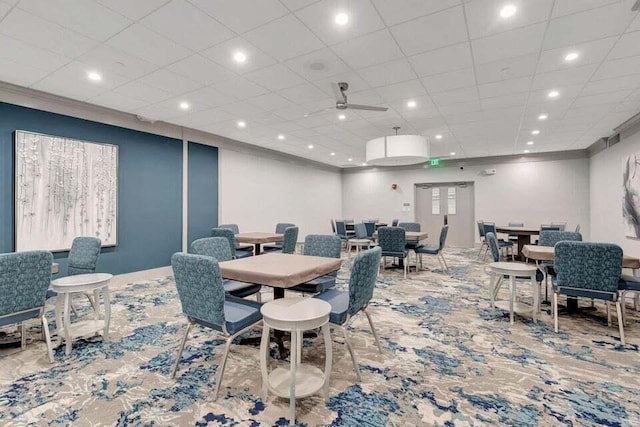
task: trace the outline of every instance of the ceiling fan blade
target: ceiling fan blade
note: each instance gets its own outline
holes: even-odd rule
[[[309,117],[313,115],[319,114],[330,110],[336,107],[329,107],[327,108],[326,108],[308,113],[303,115],[305,116],[303,117]]]
[[[388,110],[388,108],[386,107],[381,107],[364,105],[354,104],[346,104],[347,108],[350,109],[366,110],[373,111],[379,111],[383,112]]]
[[[345,95],[340,88],[339,84],[337,83],[332,83],[332,88],[337,102],[342,103],[346,103],[346,97]]]

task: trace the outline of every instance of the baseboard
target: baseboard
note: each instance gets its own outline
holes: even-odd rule
[[[109,285],[110,288],[114,288],[123,287],[132,282],[149,280],[173,275],[171,266],[166,266],[157,268],[139,271],[118,275],[114,275]]]

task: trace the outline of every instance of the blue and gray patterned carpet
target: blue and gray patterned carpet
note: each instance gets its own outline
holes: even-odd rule
[[[518,316],[511,327],[506,312],[488,309],[487,278],[474,250],[447,250],[450,274],[441,273],[434,258],[424,261],[436,270],[410,274],[404,281],[400,271],[386,270],[379,280],[370,309],[383,342],[384,356],[378,353],[364,315],[354,321],[351,334],[364,379],[358,384],[345,345],[335,339],[330,398],[325,403],[319,395],[297,401],[298,424],[306,426],[433,426],[502,425],[517,426],[640,425],[640,317],[632,310],[628,310],[627,345],[621,347],[616,327],[607,327],[604,305],[595,313],[560,317],[560,334],[554,334],[550,316],[543,312],[539,324]],[[22,353],[16,349],[0,351],[0,425],[155,426],[266,426],[287,424],[288,401],[270,396],[266,402],[262,400],[257,346],[233,345],[217,403],[212,400],[217,367],[224,341],[207,331],[194,329],[175,381],[168,376],[185,325],[172,278],[161,278],[113,290],[111,342],[104,343],[100,337],[74,343],[72,354],[65,357],[62,347],[55,352],[56,363],[50,366],[37,324],[30,329],[34,340]],[[320,340],[305,340],[304,358],[322,366],[324,348]],[[339,278],[342,287],[348,275],[348,262],[345,258]],[[80,315],[88,310],[79,298],[77,304]],[[520,286],[526,300],[527,286]],[[268,300],[269,290],[264,289],[264,298]]]

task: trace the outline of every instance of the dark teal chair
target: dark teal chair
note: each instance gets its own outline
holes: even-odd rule
[[[250,244],[242,243],[240,243],[236,241],[236,250],[239,250],[249,252],[253,252],[254,250],[254,246]],[[219,224],[217,228],[228,228],[232,230],[234,234],[234,236],[240,233],[238,224],[229,223],[231,224]]]
[[[386,262],[386,257],[391,257],[403,260],[404,270],[404,279],[407,275],[408,263],[408,251],[406,247],[406,233],[404,228],[398,227],[380,227],[378,230],[378,244],[381,249],[381,256],[385,258],[382,264],[385,266]]]
[[[284,232],[284,236],[282,250],[272,251],[270,252],[274,253],[293,254],[295,251],[295,247],[296,247],[299,228],[294,226],[295,227],[288,227]]]
[[[233,230],[229,228],[213,228],[211,232],[211,237],[223,237],[227,239],[232,250],[232,259],[239,259],[248,257],[253,256],[253,252],[246,251],[237,249],[237,244]]]
[[[274,244],[262,245],[263,252],[281,251],[283,247],[283,243],[284,239],[279,241],[272,243]],[[290,223],[277,223],[275,229],[275,234],[284,234],[287,228],[294,227],[297,225]]]
[[[435,255],[438,260],[442,270],[448,272],[448,266],[445,259],[443,255],[443,249],[444,249],[448,232],[448,225],[444,225],[441,230],[439,238],[439,245],[436,247],[424,246],[420,246],[415,249],[416,255],[419,255],[420,261],[420,266],[422,269],[422,254]]]
[[[316,256],[332,258],[340,258],[341,250],[341,241],[339,237],[334,235],[312,235],[306,235],[304,247],[303,255],[312,256]],[[293,287],[289,290],[305,293],[319,293],[335,286],[336,280],[337,272],[334,272]]]

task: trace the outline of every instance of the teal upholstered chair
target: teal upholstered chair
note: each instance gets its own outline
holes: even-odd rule
[[[254,248],[254,246],[250,244],[242,243],[240,243],[236,241],[236,250],[239,250],[249,252],[253,252]],[[219,224],[217,228],[228,228],[232,230],[235,236],[236,235],[240,233],[238,224]]]
[[[422,254],[434,255],[436,256],[443,271],[448,271],[448,266],[444,258],[443,254],[443,250],[445,246],[447,234],[448,234],[448,225],[444,225],[441,230],[439,241],[439,245],[436,247],[420,246],[415,249],[416,254],[420,256],[420,265],[422,268]]]
[[[348,240],[348,234],[347,236],[346,226],[344,221],[335,221],[336,229],[336,235],[340,238],[342,242],[346,244]]]
[[[28,251],[24,252],[0,254],[0,326],[19,323],[21,332],[21,346],[23,350],[26,346],[26,326],[25,322],[31,319],[40,318],[47,346],[49,361],[53,363],[53,354],[48,325],[44,311],[47,292],[51,279],[51,270],[53,259],[52,253],[46,251]]]
[[[354,229],[355,235],[350,238],[347,242],[347,250],[350,257],[353,246],[354,247],[359,250],[360,248],[367,247],[367,249],[371,247],[372,243],[371,239],[368,236],[366,227],[364,223],[359,223],[354,225]]]
[[[610,310],[609,305],[612,301],[616,306],[621,343],[625,344],[623,315],[619,297],[619,282],[622,268],[623,252],[619,246],[613,244],[569,241],[560,241],[555,246],[555,255],[554,266],[556,273],[556,277],[552,278],[553,300],[554,330],[558,333],[558,296],[563,295],[576,298],[580,297],[603,300],[606,305],[608,322],[610,325]]]
[[[524,227],[524,222],[520,221],[511,221],[507,223],[509,227]],[[515,244],[517,244],[518,236],[516,235],[509,234],[507,239]]]
[[[364,227],[365,225],[366,234],[367,234],[366,238],[371,239],[373,238],[373,234],[375,233],[376,225],[376,221],[372,220],[368,221],[363,221]]]
[[[421,226],[419,223],[413,222],[400,222],[397,226],[405,229],[405,231],[412,232],[420,232],[421,230]]]
[[[288,227],[284,232],[284,236],[283,245],[281,250],[271,251],[273,253],[293,254],[295,251],[299,229],[300,228],[293,226],[295,227]]]
[[[352,318],[359,312],[364,312],[367,318],[378,349],[382,354],[382,348],[376,331],[370,315],[367,310],[368,305],[372,297],[377,277],[382,251],[379,246],[356,255],[353,261],[349,283],[348,293],[333,289],[327,290],[313,297],[328,302],[332,308],[330,314],[329,321],[342,331],[347,347],[352,359],[358,380],[361,382],[361,378],[357,361],[347,334],[347,328]]]
[[[483,250],[488,251],[488,248],[485,237],[484,224],[483,220],[479,220],[478,222],[477,220],[477,225],[479,234],[479,238],[481,243],[481,246],[478,255],[479,259],[482,255]]]
[[[227,261],[232,259],[231,249],[228,240],[223,237],[211,237],[198,239],[193,242],[190,247],[190,253],[206,256],[214,258],[217,262]],[[227,279],[223,279],[223,285],[226,292],[233,296],[242,298],[248,296],[256,294],[257,301],[261,302],[261,294],[260,296],[261,285],[243,282]]]
[[[560,241],[582,241],[582,235],[577,232],[570,232],[554,230],[544,230],[540,232],[539,241],[539,246],[548,246],[553,247]],[[553,261],[541,261],[538,265],[544,275],[545,285],[545,299],[547,299],[548,277],[556,275]]]
[[[234,259],[245,258],[253,255],[253,253],[248,251],[240,250],[237,249],[237,244],[233,230],[228,228],[213,228],[211,233],[211,237],[223,237],[227,239],[232,250],[232,258]]]
[[[332,258],[340,258],[341,248],[341,241],[339,237],[334,235],[307,235],[305,241],[303,255],[312,256],[316,256]],[[329,274],[316,278],[302,284],[290,288],[290,290],[306,293],[318,293],[335,286],[336,281],[337,271]]]
[[[386,262],[386,257],[398,258],[403,260],[404,268],[404,278],[406,278],[408,266],[407,263],[408,251],[406,248],[406,233],[404,228],[398,227],[380,227],[378,230],[378,244],[381,249],[381,253],[384,258],[382,265],[385,266]]]
[[[508,256],[508,254],[510,249],[512,260],[515,260],[514,253],[514,246],[513,242],[507,241],[502,240],[504,239],[497,239],[497,235],[495,223],[483,222],[483,226],[486,240],[486,235],[490,232],[496,236],[498,246],[500,250],[504,249]],[[485,256],[486,258],[486,253]]]
[[[262,247],[264,252],[281,251],[283,247],[284,240],[280,240],[272,244],[264,245]],[[296,225],[291,223],[277,223],[275,229],[275,234],[284,234],[287,228],[296,227]]]
[[[177,356],[172,371],[172,378],[175,376],[190,329],[194,325],[212,329],[223,334],[227,340],[221,362],[217,370],[217,378],[214,395],[216,401],[222,379],[230,346],[234,338],[248,330],[259,326],[262,318],[260,311],[261,304],[251,301],[233,297],[225,294],[221,275],[217,260],[210,257],[200,255],[177,253],[172,256],[171,262],[177,289],[183,312],[187,317],[188,324],[179,348]]]
[[[626,313],[625,298],[627,293],[631,292],[635,293],[634,306],[637,311],[637,304],[640,293],[640,277],[630,275],[622,274],[620,277],[619,285],[618,286],[620,298],[620,303],[622,307],[623,319],[626,319]]]

